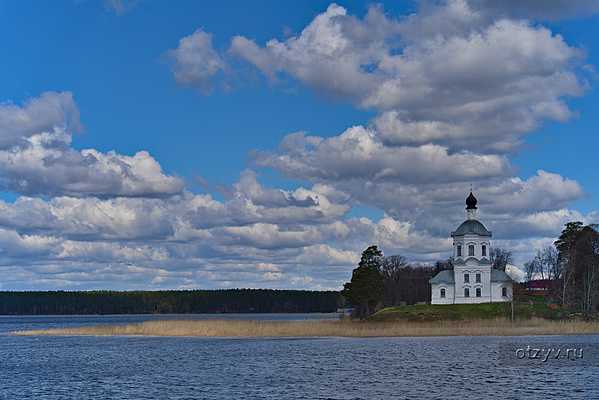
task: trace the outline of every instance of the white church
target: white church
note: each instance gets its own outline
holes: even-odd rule
[[[453,249],[454,265],[453,270],[445,270],[440,272],[429,281],[431,285],[431,304],[455,304],[501,302],[510,301],[512,297],[513,281],[505,272],[492,267],[490,259],[490,241],[492,234],[481,222],[476,219],[477,205],[476,198],[471,191],[466,200],[466,210],[467,218],[451,235],[453,239]]]

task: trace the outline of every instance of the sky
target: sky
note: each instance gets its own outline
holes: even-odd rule
[[[493,233],[493,245],[513,251],[515,265],[523,265],[538,249],[551,244],[567,221],[599,222],[597,169],[598,127],[599,0],[504,1],[474,0],[368,2],[188,1],[64,1],[58,2],[0,2],[0,34],[4,50],[0,88],[0,290],[169,289],[258,287],[300,289],[341,289],[366,246],[376,243],[386,255],[400,254],[416,263],[429,263],[449,257],[452,244],[449,235],[464,218],[464,202],[471,186],[479,200],[479,217]]]

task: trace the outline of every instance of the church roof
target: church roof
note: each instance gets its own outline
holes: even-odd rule
[[[507,273],[501,270],[500,270],[493,268],[491,271],[491,282],[511,282],[513,281]]]
[[[434,284],[453,284],[455,283],[453,270],[443,270],[429,280],[429,283]],[[512,279],[506,272],[493,268],[491,270],[491,282],[512,282]]]
[[[442,283],[449,284],[454,284],[454,271],[452,270],[444,270],[439,272],[439,273],[429,280],[429,283],[434,284],[438,284]]]
[[[475,234],[481,236],[491,236],[491,232],[487,230],[485,226],[479,221],[474,219],[470,219],[465,221],[460,225],[456,231],[452,232],[451,236],[462,236],[468,234]]]

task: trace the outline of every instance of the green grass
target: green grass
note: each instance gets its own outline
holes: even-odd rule
[[[508,310],[506,304],[496,303],[490,303],[486,304],[466,304],[444,305],[417,305],[390,307],[382,309],[369,318],[375,321],[412,320],[425,321],[446,320],[492,319],[505,317]]]
[[[369,319],[373,321],[378,321],[382,322],[402,320],[421,321],[462,320],[473,320],[486,319],[509,318],[511,314],[511,307],[510,303],[484,303],[482,304],[423,305],[416,305],[392,307],[385,308],[372,315]],[[569,313],[563,310],[550,308],[542,301],[528,301],[515,304],[515,318],[520,319],[540,318],[549,319],[563,319],[568,317]]]

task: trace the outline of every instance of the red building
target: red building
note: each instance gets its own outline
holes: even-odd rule
[[[532,294],[545,294],[551,291],[551,289],[555,287],[556,283],[555,281],[548,279],[536,279],[527,282],[526,285],[527,291]]]

